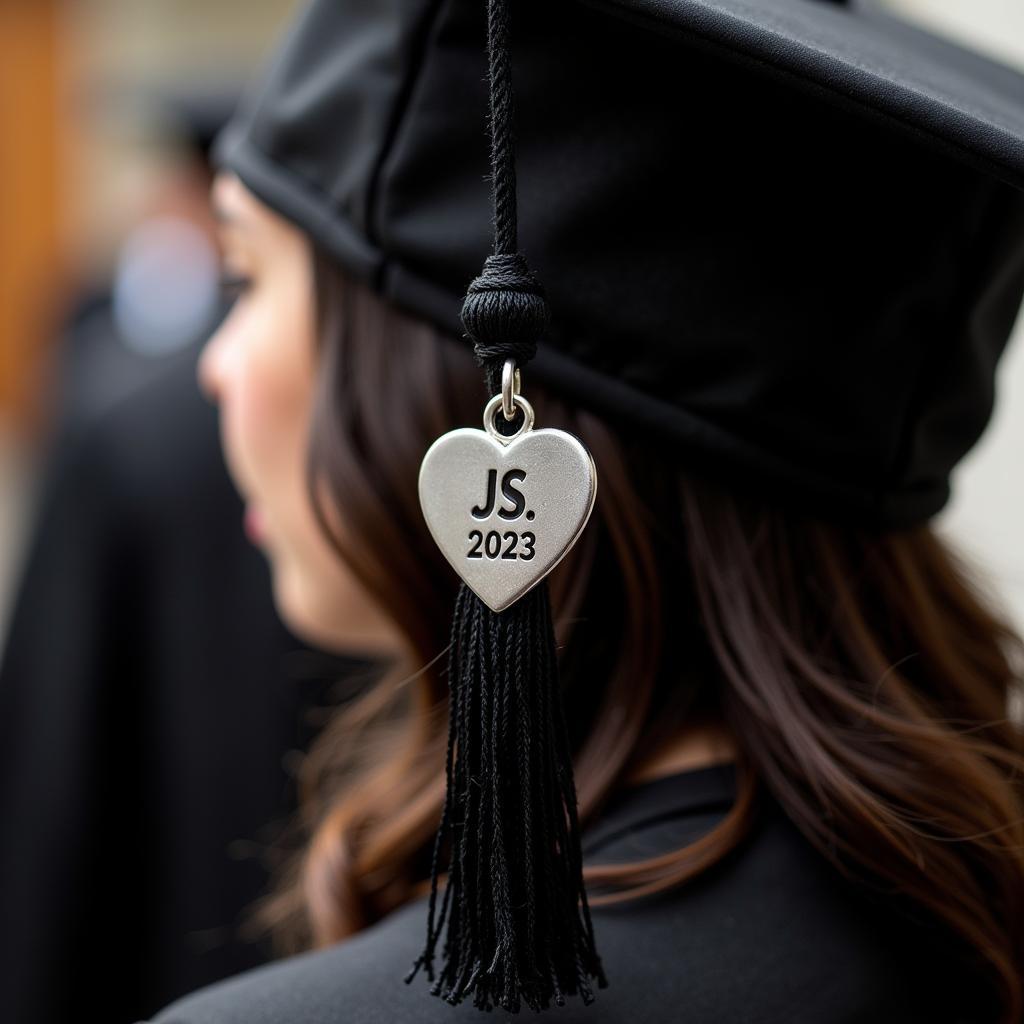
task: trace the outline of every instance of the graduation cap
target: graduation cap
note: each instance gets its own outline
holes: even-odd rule
[[[540,1008],[605,983],[581,878],[574,789],[560,708],[544,573],[582,530],[597,487],[588,455],[565,434],[545,448],[536,429],[516,371],[663,449],[666,459],[824,515],[889,529],[924,521],[947,502],[950,470],[979,437],[992,411],[995,371],[1024,295],[1024,75],[893,18],[875,4],[783,0],[314,0],[215,147],[216,160],[386,300],[472,342],[491,392],[483,430],[445,436],[425,459],[420,493],[430,529],[462,576],[449,662],[452,714],[447,796],[435,856],[424,966],[431,975],[437,945],[445,962],[432,991],[454,1002]],[[516,527],[515,559],[492,556],[487,529],[503,512]],[[525,469],[502,455],[534,435]],[[438,893],[443,838],[449,840],[447,885]],[[539,738],[524,754],[521,736]]]

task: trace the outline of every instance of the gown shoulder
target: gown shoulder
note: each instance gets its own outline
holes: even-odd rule
[[[617,1024],[684,1020],[689,1024],[740,1022],[747,1024],[840,1024],[854,1022],[914,1024],[982,1024],[959,1006],[967,990],[958,984],[956,962],[946,960],[921,927],[897,916],[844,880],[777,809],[761,816],[749,840],[724,861],[683,888],[612,907],[593,907],[595,933],[609,983],[589,1007],[576,1000],[551,1012],[561,1024]],[[480,1017],[470,1002],[454,1007],[430,995],[422,972],[410,985],[402,981],[425,940],[425,900],[405,906],[346,942],[254,969],[176,1001],[153,1019],[152,1024],[389,1024],[400,1021],[439,1022]],[[584,851],[587,862],[634,860],[688,843],[711,829],[728,809],[730,775],[723,765],[649,782],[584,834]],[[492,1020],[512,1017],[495,1011]]]

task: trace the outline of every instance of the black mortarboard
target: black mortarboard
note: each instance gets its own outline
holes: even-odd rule
[[[921,521],[945,504],[951,468],[976,440],[992,412],[994,372],[1024,294],[1024,76],[894,19],[872,5],[802,0],[313,0],[263,81],[217,143],[215,158],[381,296],[458,336],[469,335],[493,390],[506,356],[565,397],[651,439],[675,461],[832,515],[889,528]],[[445,809],[435,850],[427,945],[418,962],[429,970],[447,916],[443,971],[432,991],[456,1003],[472,993],[476,1006],[542,1007],[605,982],[582,885],[574,790],[559,703],[547,591],[535,581],[509,607],[466,585],[460,590],[447,672],[452,695]],[[469,584],[436,527],[449,514],[440,489],[423,505],[431,531]],[[435,921],[440,842],[452,839],[447,886]],[[579,491],[580,529],[593,499],[593,480]],[[518,400],[509,370],[502,387],[505,404]],[[514,109],[516,161],[509,144]]]
[[[904,525],[935,513],[947,500],[949,470],[977,438],[991,413],[994,367],[1011,331],[1024,283],[1024,76],[865,6],[806,0],[641,0],[585,3],[569,0],[515,0],[511,36],[515,90],[520,246],[547,292],[553,321],[530,373],[582,405],[646,431],[691,463],[798,498],[813,508],[884,525]],[[383,296],[461,337],[461,299],[491,246],[484,1],[323,2],[310,4],[260,85],[218,143],[218,160]]]

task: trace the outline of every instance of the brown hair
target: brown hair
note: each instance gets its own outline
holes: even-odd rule
[[[569,429],[586,441],[598,466],[600,492],[591,525],[551,580],[566,712],[572,727],[581,818],[590,820],[645,753],[701,717],[724,720],[739,746],[736,805],[709,834],[689,846],[643,862],[585,869],[586,880],[602,892],[593,902],[622,900],[685,883],[738,847],[750,827],[760,786],[767,789],[801,831],[838,869],[945,931],[983,978],[1010,1022],[1024,1012],[1024,740],[1008,713],[1024,646],[952,550],[928,525],[882,532],[824,520],[671,466],[645,442],[541,394],[529,385],[540,422]],[[316,257],[321,366],[309,448],[310,494],[337,553],[390,614],[408,642],[408,658],[387,667],[323,729],[300,771],[299,845],[258,914],[287,951],[332,943],[352,934],[422,892],[442,799],[448,699],[442,666],[456,582],[425,529],[415,492],[419,462],[431,440],[454,426],[476,423],[486,395],[468,347],[391,307],[322,258]],[[320,507],[324,498],[342,513],[344,532],[332,530]]]

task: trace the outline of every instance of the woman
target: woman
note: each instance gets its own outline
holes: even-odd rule
[[[786,0],[788,49],[765,11],[741,39],[724,1],[696,28],[682,0],[666,16],[691,35],[660,34],[595,7],[525,4],[515,12],[523,232],[551,295],[552,333],[523,377],[540,424],[572,431],[592,452],[601,486],[591,523],[550,577],[565,712],[575,768],[587,889],[609,988],[558,1013],[593,1020],[1018,1021],[1024,1011],[1024,739],[1009,712],[1023,646],[928,520],[947,498],[949,470],[980,434],[991,408],[991,377],[1024,292],[1024,204],[1006,166],[1024,166],[1024,135],[1000,155],[984,152],[992,132],[967,133],[975,162],[964,165],[941,137],[955,97],[930,95],[905,135],[792,84],[849,12]],[[399,981],[420,953],[434,839],[444,800],[448,687],[444,665],[457,579],[431,539],[416,498],[419,464],[433,439],[480,416],[480,371],[454,325],[462,290],[490,232],[471,112],[480,113],[482,12],[460,4],[371,11],[327,1],[310,6],[257,96],[224,139],[214,196],[236,305],[202,356],[201,384],[220,405],[227,463],[248,504],[245,527],[272,562],[276,602],[289,626],[320,645],[375,658],[381,672],[322,735],[305,768],[302,843],[260,915],[298,956],[178,1002],[155,1018],[161,1022],[441,1019],[460,1012]],[[862,21],[854,37],[875,58],[891,45],[922,75],[961,52],[915,32],[870,35]],[[991,105],[1020,78],[963,57]],[[691,45],[697,37],[784,69],[778,79]],[[701,88],[684,138],[663,130]],[[865,105],[873,84],[855,80],[852,95]],[[756,177],[743,158],[761,153]]]

